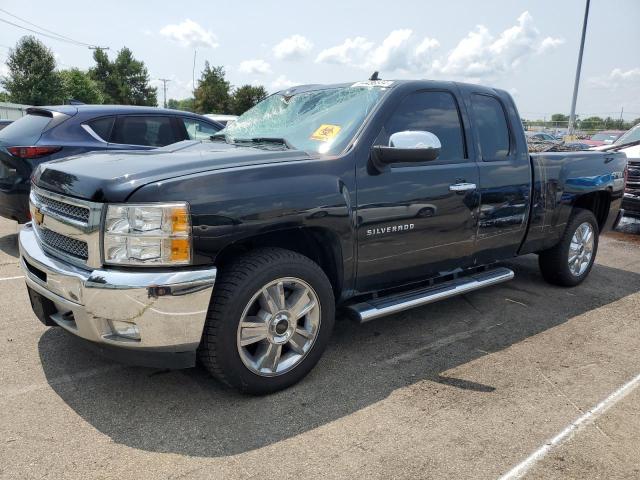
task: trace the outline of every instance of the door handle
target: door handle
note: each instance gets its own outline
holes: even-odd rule
[[[461,192],[465,191],[476,190],[477,188],[476,184],[472,183],[468,183],[464,182],[466,183],[459,183],[453,184],[449,186],[449,190],[453,192]]]

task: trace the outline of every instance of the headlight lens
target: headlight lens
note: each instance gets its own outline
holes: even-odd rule
[[[191,263],[191,228],[188,207],[187,203],[173,203],[169,204],[138,204],[108,205],[104,224],[103,239],[104,257],[105,263],[112,264],[143,265],[181,265]]]

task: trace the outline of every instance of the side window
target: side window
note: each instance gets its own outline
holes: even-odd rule
[[[111,134],[115,119],[115,117],[103,117],[91,121],[87,123],[87,124],[96,135],[106,142],[110,141]]]
[[[177,142],[170,117],[156,116],[120,116],[113,137],[113,143],[132,145],[151,146],[164,146]]]
[[[386,138],[396,132],[412,130],[416,131],[429,131],[438,137],[442,146],[439,160],[458,160],[466,158],[463,133],[459,113],[455,99],[451,93],[438,91],[431,91],[427,92],[416,92],[406,97],[400,104],[385,124]]]
[[[183,122],[188,135],[188,139],[193,140],[207,140],[219,130],[212,125],[211,125],[192,118],[183,118],[179,119]]]
[[[500,101],[496,98],[491,96],[478,94],[472,94],[472,106],[475,123],[479,137],[481,149],[481,153],[483,161],[497,161],[504,160],[508,157],[510,150],[510,139],[508,126],[504,110]]]

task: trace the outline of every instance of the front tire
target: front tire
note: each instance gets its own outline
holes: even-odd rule
[[[214,288],[199,352],[199,359],[212,375],[226,384],[247,393],[264,394],[287,388],[300,380],[315,366],[328,343],[335,320],[335,303],[331,284],[321,268],[311,260],[295,252],[277,248],[261,248],[243,255],[223,268]]]
[[[584,209],[577,209],[571,217],[559,242],[554,247],[539,254],[539,266],[544,279],[550,283],[562,286],[575,286],[581,283],[587,277],[591,270],[595,260],[598,246],[599,226],[592,212]]]

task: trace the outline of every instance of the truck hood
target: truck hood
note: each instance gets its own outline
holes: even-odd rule
[[[35,171],[32,180],[39,187],[66,195],[98,202],[124,202],[129,195],[142,186],[172,178],[207,171],[309,159],[309,153],[297,150],[277,150],[233,145],[216,142],[183,141],[166,147],[143,151],[125,151],[95,152],[74,156],[43,164]]]

